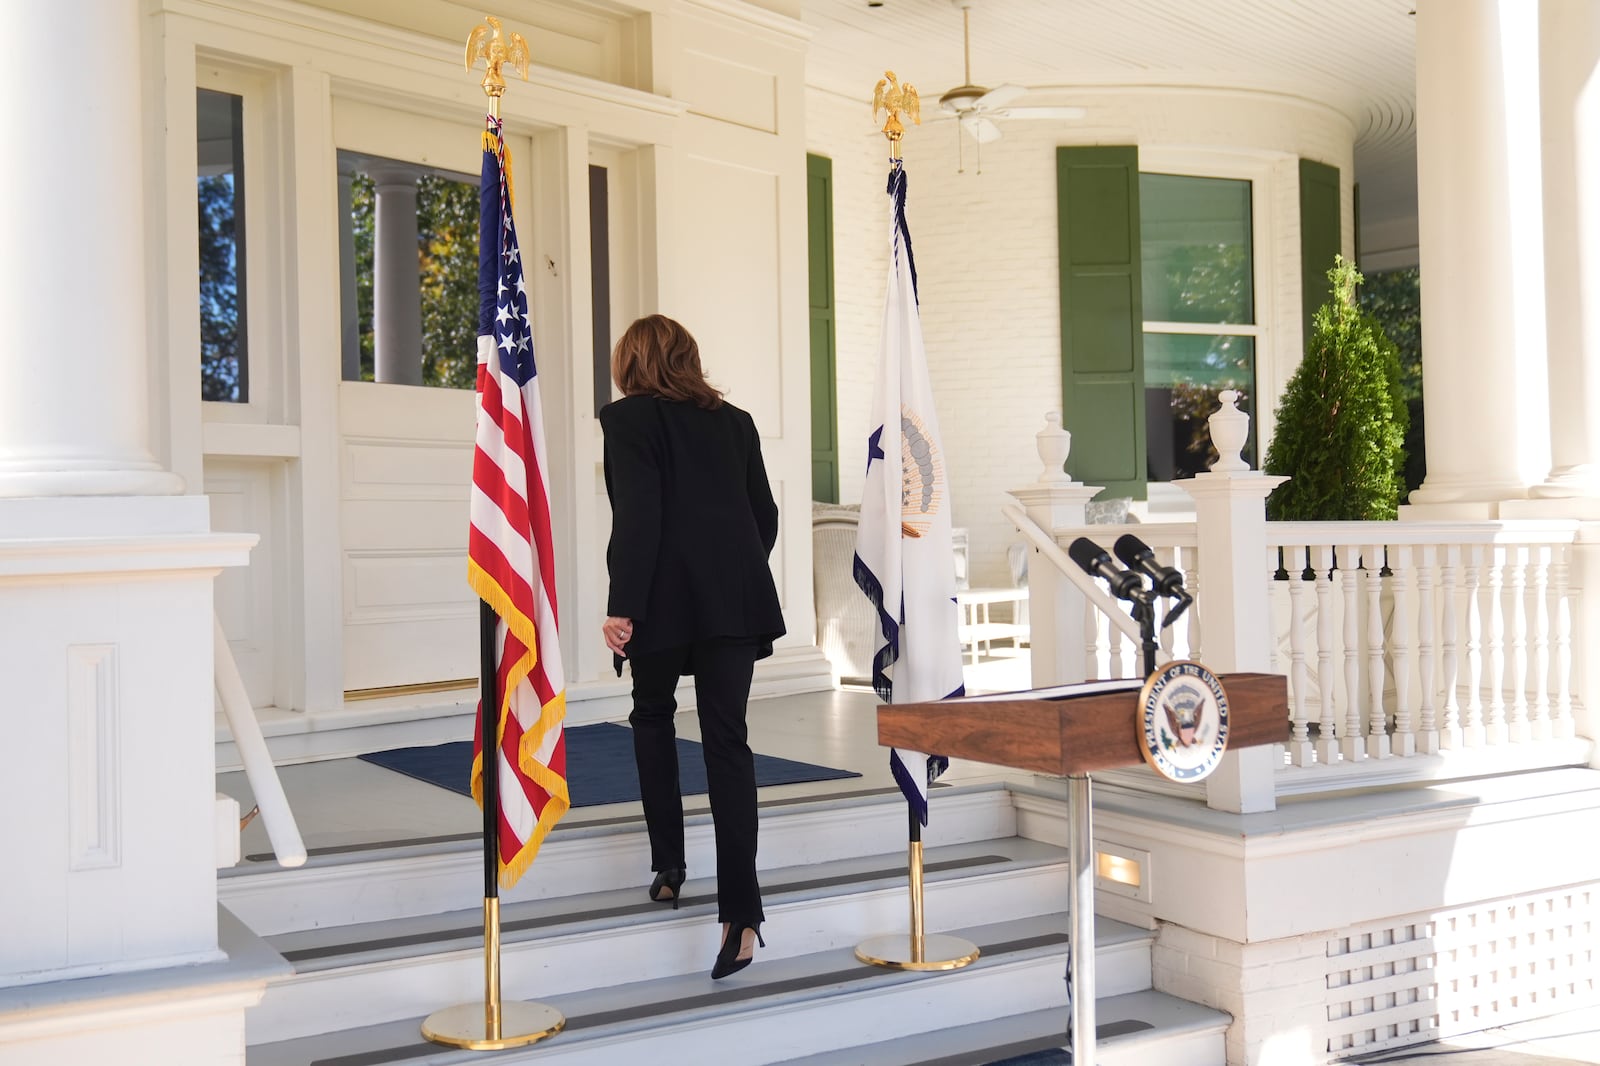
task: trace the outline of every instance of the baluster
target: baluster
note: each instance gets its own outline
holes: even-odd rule
[[[1533,695],[1529,716],[1529,736],[1535,740],[1545,740],[1551,736],[1551,718],[1549,674],[1551,666],[1549,600],[1549,573],[1553,551],[1549,545],[1540,545],[1531,549],[1527,614],[1532,629],[1530,664]]]
[[[1572,710],[1571,687],[1571,637],[1572,603],[1581,596],[1581,590],[1574,592],[1568,585],[1569,564],[1573,549],[1571,545],[1562,545],[1557,550],[1557,557],[1551,568],[1553,626],[1555,635],[1554,661],[1555,681],[1555,698],[1552,710],[1551,737],[1563,739],[1574,736],[1575,730]]]
[[[1488,549],[1483,545],[1473,545],[1469,547],[1468,564],[1465,569],[1468,686],[1467,703],[1462,724],[1462,745],[1471,747],[1482,746],[1485,740],[1482,685],[1483,675],[1483,634],[1485,622],[1481,594],[1484,588],[1483,573]]]
[[[1186,614],[1188,630],[1188,658],[1194,661],[1203,662],[1202,636],[1204,619],[1203,600],[1200,591],[1203,576],[1197,566],[1185,574],[1186,586],[1194,601]],[[1198,558],[1196,553],[1192,560],[1197,564]]]
[[[1315,763],[1315,752],[1309,737],[1310,704],[1307,653],[1306,611],[1309,606],[1309,593],[1302,575],[1306,562],[1306,549],[1302,547],[1284,548],[1288,564],[1289,631],[1290,639],[1290,679],[1292,684],[1290,761],[1296,766],[1307,766]]]
[[[1411,640],[1411,619],[1415,616],[1412,590],[1413,552],[1410,546],[1397,546],[1392,582],[1394,595],[1393,652],[1393,671],[1395,686],[1395,726],[1391,745],[1394,755],[1408,757],[1415,754],[1415,724],[1410,693],[1412,645]]]
[[[1382,613],[1382,570],[1383,550],[1381,546],[1370,546],[1365,549],[1367,561],[1366,576],[1368,617],[1367,623],[1368,673],[1368,721],[1365,740],[1367,755],[1374,758],[1385,758],[1390,754],[1383,689],[1385,676],[1383,657],[1386,645]],[[1358,718],[1356,725],[1359,732],[1360,726]]]
[[[1505,590],[1505,606],[1509,635],[1510,695],[1507,717],[1507,738],[1512,742],[1526,742],[1530,736],[1528,722],[1529,712],[1528,689],[1529,657],[1528,625],[1526,593],[1529,549],[1523,544],[1507,549],[1507,586]]]
[[[1161,615],[1155,620],[1158,627],[1158,642],[1161,651],[1164,655],[1163,662],[1169,662],[1176,658],[1175,652],[1176,642],[1175,626],[1167,626],[1166,615],[1172,606],[1171,600],[1161,599]],[[1156,549],[1158,561],[1178,570],[1176,549]]]
[[[1336,761],[1339,751],[1336,717],[1337,711],[1335,687],[1336,680],[1332,667],[1333,627],[1331,585],[1333,554],[1331,546],[1319,546],[1316,552],[1317,564],[1314,576],[1317,610],[1317,671],[1316,680],[1320,709],[1319,721],[1320,731],[1317,749],[1320,760],[1329,765]]]
[[[1286,673],[1282,667],[1280,649],[1281,641],[1277,623],[1282,608],[1287,599],[1287,587],[1289,582],[1276,580],[1280,549],[1268,545],[1265,573],[1269,591],[1269,608],[1271,616],[1268,664],[1268,673]]]
[[[1434,630],[1436,610],[1435,587],[1435,576],[1438,564],[1438,548],[1432,544],[1421,547],[1421,564],[1417,571],[1417,584],[1419,599],[1417,634],[1420,720],[1416,741],[1418,753],[1433,754],[1439,750],[1439,732],[1436,716],[1436,665],[1434,639]]]
[[[1088,680],[1100,680],[1108,676],[1101,668],[1101,639],[1102,629],[1107,623],[1102,613],[1085,598],[1083,631],[1085,636],[1084,648],[1085,670],[1084,676]]]
[[[1358,566],[1364,562],[1370,572],[1374,567],[1370,556],[1364,558],[1362,550],[1352,544],[1342,547],[1341,567],[1337,573],[1343,600],[1343,644],[1346,715],[1341,734],[1340,752],[1347,763],[1364,759],[1361,698],[1360,617],[1357,600],[1361,574]]]
[[[1495,544],[1490,546],[1484,591],[1486,640],[1484,653],[1487,679],[1486,705],[1484,721],[1485,743],[1492,746],[1504,744],[1507,739],[1507,710],[1504,689],[1507,659],[1506,620],[1504,607],[1506,558],[1506,549]]]
[[[1454,544],[1446,546],[1440,571],[1442,616],[1441,645],[1441,684],[1443,695],[1443,719],[1440,732],[1440,747],[1445,748],[1459,748],[1461,744],[1461,724],[1457,685],[1457,631],[1460,547]]]

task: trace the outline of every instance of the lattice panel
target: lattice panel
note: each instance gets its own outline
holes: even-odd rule
[[[1342,1057],[1408,1045],[1553,1013],[1594,1002],[1596,987],[1596,925],[1592,911],[1600,884],[1546,893],[1362,926],[1327,941],[1327,1051]]]

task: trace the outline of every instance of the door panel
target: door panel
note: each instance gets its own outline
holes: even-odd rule
[[[468,511],[474,431],[474,394],[466,391],[354,382],[340,385],[341,469],[340,509],[345,689],[351,691],[473,678],[477,672],[476,600],[467,584]]]

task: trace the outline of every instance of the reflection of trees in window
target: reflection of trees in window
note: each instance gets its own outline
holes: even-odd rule
[[[196,138],[201,396],[204,400],[243,403],[249,399],[246,253],[244,203],[243,98],[237,95],[205,89],[196,89]]]
[[[1164,258],[1167,288],[1176,306],[1191,313],[1174,317],[1180,321],[1247,323],[1252,321],[1252,295],[1249,249],[1241,243],[1220,243],[1210,246],[1185,246],[1169,252]]]
[[[239,402],[243,399],[235,241],[235,194],[232,174],[199,177],[197,183],[199,235],[199,283],[202,399],[206,400]]]
[[[478,319],[478,244],[479,200],[477,187],[431,175],[420,179],[418,191],[419,240],[421,259],[423,384],[457,388],[474,388],[476,376]]]
[[[1218,408],[1220,391],[1233,388],[1241,392],[1241,409],[1249,412],[1255,389],[1255,359],[1251,184],[1248,180],[1142,173],[1140,177],[1141,260],[1144,331],[1144,372],[1147,472],[1149,481],[1175,480],[1206,471],[1217,456],[1209,434],[1209,418]],[[1242,453],[1247,462],[1254,462],[1254,427]]]
[[[479,200],[477,186],[433,175],[419,177],[417,195],[418,248],[421,291],[422,383],[431,387],[474,388],[477,356],[478,294],[477,288]],[[355,173],[352,184],[352,219],[356,265],[356,297],[358,306],[361,381],[375,380],[374,295],[374,269],[375,183],[367,173]]]
[[[354,234],[356,295],[359,325],[360,381],[375,381],[374,284],[375,211],[376,198],[374,181],[366,173],[355,173],[352,182],[352,221]]]

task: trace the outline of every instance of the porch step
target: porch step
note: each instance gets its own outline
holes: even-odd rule
[[[533,1046],[494,1054],[495,1062],[599,1066],[628,1062],[679,1063],[908,1066],[913,1063],[983,1063],[1014,1055],[1024,1042],[1031,1049],[1059,1045],[1066,1015],[1063,973],[1067,918],[1059,913],[953,930],[980,946],[981,958],[962,970],[940,973],[909,973],[862,965],[847,944],[791,955],[784,950],[797,931],[804,938],[807,926],[781,905],[769,909],[768,949],[758,949],[756,965],[719,983],[705,975],[715,947],[714,914],[697,921],[696,971],[550,995],[539,995],[536,985],[559,986],[572,972],[551,972],[531,981],[508,982],[507,993],[553,1006],[567,1018],[564,1031]],[[1105,919],[1097,921],[1098,1010],[1105,1043],[1099,1062],[1119,1066],[1222,1066],[1225,1015],[1148,991],[1149,933]],[[434,987],[428,1007],[391,1022],[260,1044],[252,1037],[247,1066],[365,1066],[395,1062],[449,1064],[481,1061],[484,1055],[432,1045],[420,1036],[419,1023],[432,1009],[482,998],[480,959],[477,989],[452,1000],[447,989]],[[587,942],[591,960],[606,950],[592,935]],[[632,963],[649,965],[639,950],[626,952]]]
[[[269,855],[248,856],[242,864],[219,872],[219,901],[254,931],[264,936],[450,912],[482,899],[482,841],[476,832],[444,837],[312,849],[305,867],[280,869]],[[897,788],[844,791],[821,798],[772,799],[761,802],[759,864],[764,870],[897,852],[903,882],[907,828],[906,802]],[[529,874],[502,896],[502,905],[586,895],[644,883],[648,844],[637,804],[575,811],[554,827]],[[936,815],[922,836],[928,848],[1012,836],[1018,831],[1011,794],[999,784],[940,787],[935,793]],[[704,797],[692,797],[686,803],[686,861],[691,874],[715,869],[714,831]]]
[[[249,1019],[250,1042],[271,1042],[427,1014],[446,1001],[467,1001],[483,996],[482,907],[439,914],[280,934],[267,939],[295,968],[294,977],[273,984]],[[689,880],[679,911],[647,901],[642,882],[618,889],[502,905],[501,977],[507,996],[540,999],[651,980],[694,976],[709,968],[719,933],[711,880]],[[906,928],[908,901],[904,855],[892,853],[784,868],[762,874],[769,947],[762,951],[763,971],[782,961],[850,950],[864,938]],[[925,914],[928,931],[943,931],[979,914],[997,922],[1043,918],[1057,913],[1067,894],[1069,877],[1064,851],[1048,845],[1015,837],[924,849]],[[1103,946],[1118,962],[1100,980],[1102,992],[1149,987],[1149,956],[1142,932],[1131,954]]]
[[[954,1027],[936,1029],[887,1041],[788,1060],[780,1066],[1019,1066],[1069,1066],[1071,1059],[1065,1032],[1070,1012],[1063,1007]],[[1227,1014],[1158,992],[1149,990],[1097,998],[1096,1066],[1221,1066],[1226,1060],[1225,1032],[1230,1020]]]

